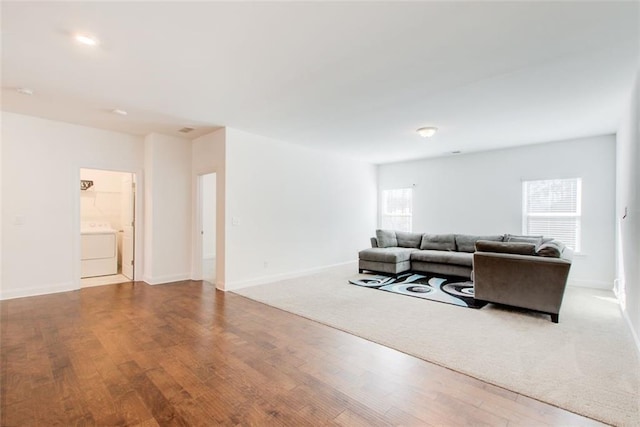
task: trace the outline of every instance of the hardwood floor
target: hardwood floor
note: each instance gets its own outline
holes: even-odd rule
[[[222,293],[206,283],[189,281],[168,285],[149,286],[143,283],[111,285],[58,294],[1,301],[1,426],[108,425],[154,426],[175,425],[203,426],[218,425],[332,425],[355,426],[394,425],[494,425],[601,425],[596,422],[314,322],[231,293]]]

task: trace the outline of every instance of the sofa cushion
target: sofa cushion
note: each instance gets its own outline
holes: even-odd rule
[[[503,235],[494,235],[482,236],[468,235],[456,234],[455,238],[457,250],[461,252],[469,252],[473,253],[475,250],[475,245],[478,240],[493,241],[503,241]]]
[[[536,253],[540,256],[547,257],[560,258],[565,249],[565,245],[561,242],[557,240],[551,240],[553,241],[543,243],[538,247]]]
[[[469,253],[435,250],[422,250],[411,253],[411,261],[452,264],[471,267],[473,262],[473,255]]]
[[[528,236],[518,235],[506,234],[504,240],[506,242],[513,242],[530,243],[535,244],[536,248],[542,244],[543,240],[543,236]]]
[[[396,231],[397,246],[407,248],[419,248],[421,243],[422,238],[422,234],[409,232]]]
[[[397,247],[398,243],[395,231],[391,230],[376,230],[376,234],[377,242],[379,248],[393,247]]]
[[[456,251],[455,234],[446,234],[436,235],[424,234],[421,240],[420,249],[427,250]]]
[[[489,252],[506,253],[524,255],[536,255],[536,247],[534,243],[514,242],[500,242],[492,241],[478,240],[475,245],[476,251],[483,252]]]
[[[363,250],[359,252],[359,259],[362,260],[377,262],[393,263],[397,263],[409,261],[411,253],[417,251],[417,249],[409,248],[389,247],[391,248],[371,248]]]

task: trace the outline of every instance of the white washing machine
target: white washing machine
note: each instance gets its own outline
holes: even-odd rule
[[[91,221],[91,222],[81,222],[81,276],[82,278],[117,274],[117,237],[116,230],[112,229],[109,222]]]

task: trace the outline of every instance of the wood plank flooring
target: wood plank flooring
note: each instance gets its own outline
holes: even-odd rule
[[[82,289],[77,291],[0,302],[1,316],[1,426],[50,426],[91,425],[110,426],[313,425],[370,426],[386,425],[431,426],[486,425],[495,426],[520,425],[601,425],[594,421],[480,381],[334,329],[230,293],[224,293],[203,282],[186,281],[174,284],[151,286],[139,282]]]

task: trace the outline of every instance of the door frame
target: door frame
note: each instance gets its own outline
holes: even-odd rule
[[[215,214],[216,228],[217,226],[217,217],[218,213],[217,206],[217,189],[218,175],[216,171],[198,173],[195,177],[196,184],[195,187],[195,217],[193,233],[193,249],[192,272],[192,280],[203,280],[202,262],[203,258],[203,240],[202,235],[203,219],[202,215],[203,205],[203,177],[206,175],[215,174],[216,178],[216,207]],[[217,244],[218,234],[216,229],[216,251],[217,249]],[[216,267],[216,275],[217,273],[217,265]]]
[[[135,250],[137,242],[135,233],[137,226],[136,215],[136,208],[135,203],[137,199],[137,189],[136,174],[132,173],[124,173],[130,176],[126,179],[130,179],[130,194],[133,199],[133,204],[131,207],[133,215],[132,222],[133,220],[131,242],[133,251],[132,256],[132,262],[133,266],[130,280],[135,281],[137,276],[135,271],[136,259],[136,255]],[[125,248],[125,229],[126,225],[123,224],[123,235],[121,239],[121,274],[128,278],[130,277],[124,274],[125,266],[124,260]],[[124,191],[120,201],[123,202],[125,197]],[[124,189],[124,185],[121,187]],[[122,208],[121,210],[121,216],[122,214]]]
[[[83,165],[75,168],[72,175],[75,186],[71,188],[73,196],[73,201],[72,226],[75,231],[75,238],[73,239],[72,256],[72,264],[74,283],[75,289],[81,289],[81,235],[80,231],[81,225],[81,194],[80,185],[81,169],[90,169],[133,174],[133,180],[136,184],[134,206],[134,280],[140,281],[143,276],[143,260],[144,254],[142,242],[143,242],[143,210],[144,190],[143,173],[142,169],[134,170],[110,167],[106,167],[103,165]]]

